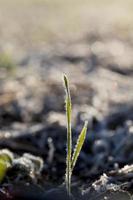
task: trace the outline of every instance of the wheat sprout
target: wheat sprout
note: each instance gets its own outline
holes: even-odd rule
[[[71,98],[69,86],[69,82],[67,77],[68,76],[64,75],[63,80],[64,80],[64,84],[66,93],[65,103],[66,109],[67,127],[67,148],[66,165],[66,176],[65,178],[66,188],[69,195],[71,194],[71,180],[72,172],[73,170],[79,155],[85,140],[87,130],[87,126],[88,122],[86,121],[82,130],[78,138],[77,143],[75,147],[73,155],[72,154],[72,138],[71,123],[71,119],[72,109]]]

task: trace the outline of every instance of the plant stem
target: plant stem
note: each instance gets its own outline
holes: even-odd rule
[[[72,176],[71,167],[71,158],[72,146],[71,125],[71,109],[72,111],[71,104],[71,99],[69,87],[69,83],[67,78],[64,74],[64,81],[66,92],[66,110],[67,126],[67,153],[66,168],[66,188],[68,192],[69,196],[71,193],[71,174]]]

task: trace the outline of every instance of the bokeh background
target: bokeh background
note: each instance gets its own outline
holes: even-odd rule
[[[70,80],[70,84],[73,106],[73,112],[72,125],[75,142],[85,119],[89,120],[89,127],[85,144],[75,171],[75,176],[88,181],[99,175],[112,169],[122,168],[125,164],[133,164],[133,54],[133,0],[113,0],[0,0],[0,131],[1,135],[0,146],[9,148],[17,153],[28,152],[42,156],[45,161],[45,172],[49,180],[57,180],[61,183],[64,177],[65,165],[65,161],[66,125],[64,103],[64,90],[62,82],[62,73],[67,74]]]
[[[132,30],[133,18],[132,13],[133,3],[131,0],[125,1],[120,0],[116,1],[112,0],[104,1],[106,0],[97,1],[99,0],[90,1],[92,0],[83,0],[85,1],[77,0],[68,1],[62,0],[22,0],[11,0],[13,1],[5,0],[0,0],[0,32],[1,40],[0,44],[11,51],[16,50],[19,52],[27,50],[33,50],[39,48],[39,50],[45,46],[45,44],[54,44],[60,42],[69,42],[70,40],[74,40],[85,37],[87,34],[91,34],[93,32],[104,34],[114,35],[120,38],[128,38],[132,37]]]

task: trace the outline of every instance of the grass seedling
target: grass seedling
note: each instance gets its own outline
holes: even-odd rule
[[[13,155],[9,150],[3,149],[5,150],[0,150],[0,184],[2,182],[6,175],[7,170],[12,166],[13,159]]]
[[[66,188],[69,195],[71,194],[71,180],[72,172],[73,170],[79,155],[85,140],[87,129],[87,122],[85,122],[84,126],[78,138],[77,143],[75,147],[73,155],[72,154],[72,139],[71,122],[71,117],[72,109],[71,98],[69,86],[69,82],[67,77],[65,74],[63,78],[65,87],[66,94],[65,103],[66,109],[67,127],[67,148],[66,165],[66,176],[65,178]]]

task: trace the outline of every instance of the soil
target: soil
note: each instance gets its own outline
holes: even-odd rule
[[[13,152],[15,159],[13,166],[7,173],[1,185],[0,194],[0,199],[6,200],[21,199],[41,200],[64,199],[85,199],[89,200],[100,199],[106,199],[111,200],[115,199],[126,200],[131,200],[133,195],[133,52],[133,45],[131,41],[126,39],[104,34],[92,33],[71,43],[62,43],[58,45],[50,47],[40,52],[33,52],[22,59],[18,62],[19,67],[12,73],[8,71],[1,69],[0,74],[0,149],[6,148]],[[64,186],[66,147],[66,124],[64,104],[64,90],[62,82],[62,74],[67,73],[70,83],[73,107],[72,129],[73,135],[73,147],[75,143],[85,120],[89,121],[87,136],[81,153],[79,159],[73,172],[72,183],[72,196],[68,197]],[[39,174],[34,170],[31,177],[31,172],[32,166],[21,162],[25,152],[42,158],[44,163],[42,170]]]

